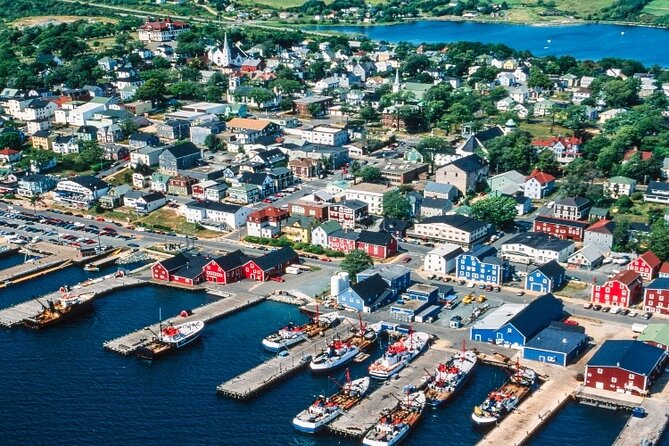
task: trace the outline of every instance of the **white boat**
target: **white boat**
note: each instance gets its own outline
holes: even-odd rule
[[[481,426],[492,426],[517,407],[517,406],[531,391],[536,379],[536,371],[526,367],[521,367],[517,364],[512,374],[506,382],[498,389],[488,394],[487,398],[482,404],[475,406],[472,415],[472,419],[475,424]]]
[[[296,344],[307,339],[307,334],[301,327],[291,323],[290,323],[278,331],[264,338],[262,344],[265,348],[271,351],[278,351]]]
[[[363,440],[363,444],[369,446],[394,446],[407,436],[412,427],[418,422],[425,406],[425,394],[421,391],[407,394],[404,399],[399,403],[397,407],[388,413],[383,415],[373,428],[366,434]]]
[[[370,365],[369,370],[370,376],[377,379],[388,379],[397,373],[421,353],[428,343],[429,335],[423,332],[410,332],[410,334],[402,338],[389,346],[383,356]]]
[[[322,372],[331,370],[345,364],[356,356],[361,351],[356,345],[343,341],[336,337],[322,352],[314,357],[310,363],[310,367],[312,371]]]
[[[204,322],[200,320],[192,321],[177,325],[170,325],[162,329],[159,338],[160,341],[169,345],[172,345],[177,348],[181,348],[196,340],[204,329]]]
[[[437,367],[434,375],[429,377],[426,392],[427,405],[438,406],[445,402],[462,387],[477,363],[477,355],[471,350],[464,350],[455,354],[444,363],[440,363]]]
[[[328,398],[323,396],[319,396],[310,407],[299,413],[293,420],[293,425],[298,431],[309,433],[313,433],[317,432],[326,425],[359,402],[368,390],[370,382],[369,377],[365,377],[352,381],[348,381],[341,389],[338,393]]]

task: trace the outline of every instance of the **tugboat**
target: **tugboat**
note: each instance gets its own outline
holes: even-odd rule
[[[393,446],[399,443],[408,434],[411,429],[419,420],[425,405],[425,394],[421,391],[415,392],[414,388],[405,389],[405,399],[399,402],[397,406],[389,412],[384,414],[376,424],[366,435],[363,440],[363,444],[369,446]]]
[[[92,310],[93,293],[89,293],[78,295],[72,295],[66,287],[63,295],[55,301],[51,300],[47,301],[48,305],[45,305],[38,301],[42,306],[43,310],[33,318],[27,318],[22,321],[25,327],[33,329],[42,329],[54,324],[68,320]]]
[[[327,398],[321,395],[312,404],[309,408],[302,411],[293,419],[293,425],[298,431],[309,433],[315,433],[343,413],[351,408],[359,402],[368,390],[370,382],[369,377],[364,377],[351,382],[348,368],[346,374],[346,383],[341,388],[339,392]]]
[[[487,426],[495,424],[515,408],[525,396],[529,394],[536,380],[536,372],[529,368],[520,366],[517,361],[515,368],[511,369],[512,373],[506,382],[498,389],[490,393],[484,402],[480,406],[475,406],[472,415],[472,419],[475,424],[479,426]]]
[[[322,372],[331,370],[344,365],[356,357],[358,353],[370,347],[377,339],[380,326],[368,326],[363,323],[359,314],[359,327],[353,326],[353,334],[343,341],[339,338],[334,338],[330,344],[317,355],[313,358],[310,364],[311,371]]]
[[[426,400],[427,404],[431,406],[438,406],[444,403],[460,389],[464,384],[477,363],[477,357],[474,351],[465,349],[463,340],[463,350],[455,354],[444,363],[440,363],[437,367],[434,375],[429,376],[427,381]]]
[[[381,379],[388,379],[397,373],[420,354],[428,343],[429,335],[423,332],[414,333],[411,329],[408,336],[404,336],[399,340],[389,346],[384,355],[369,366],[369,373],[372,378]]]
[[[147,344],[137,349],[136,354],[140,359],[152,360],[165,355],[169,353],[185,347],[198,339],[205,326],[204,322],[200,320],[196,320],[177,325],[170,324],[165,327],[160,326],[159,334]]]
[[[329,328],[335,325],[339,320],[339,316],[337,312],[333,312],[320,315],[317,308],[316,314],[309,323],[299,326],[296,325],[291,322],[287,326],[268,336],[263,339],[262,343],[265,348],[270,351],[277,352],[322,333]]]

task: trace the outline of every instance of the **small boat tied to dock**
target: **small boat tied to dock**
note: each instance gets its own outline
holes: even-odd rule
[[[262,344],[268,351],[277,352],[286,349],[305,340],[324,333],[328,329],[337,325],[339,321],[339,315],[336,311],[324,314],[319,314],[318,307],[316,313],[310,322],[299,326],[291,322],[286,326],[274,333],[264,338]]]
[[[151,341],[137,349],[135,353],[140,359],[151,360],[158,358],[185,347],[199,338],[205,326],[203,320],[195,320],[176,325],[171,323],[164,327],[160,324],[159,332]]]
[[[366,350],[375,343],[381,330],[381,324],[368,325],[363,323],[359,314],[359,326],[352,326],[352,334],[343,340],[337,336],[317,355],[312,360],[310,364],[310,369],[315,372],[326,372],[342,366],[354,359],[360,352]]]
[[[478,359],[476,353],[472,350],[466,350],[464,340],[462,350],[451,356],[445,363],[440,362],[436,369],[434,374],[428,372],[427,387],[425,391],[426,397],[426,403],[431,406],[439,406],[443,404],[463,386],[471,374],[477,363]]]
[[[363,440],[363,444],[369,446],[394,446],[404,439],[415,424],[419,421],[425,406],[426,400],[425,395],[423,391],[416,391],[415,387],[411,386],[407,386],[404,390],[404,398],[400,400],[395,408],[383,414],[377,423],[368,431]]]
[[[384,355],[369,366],[370,377],[384,380],[390,378],[401,370],[421,353],[427,345],[430,338],[428,334],[424,332],[415,332],[410,328],[408,336],[403,336],[397,341],[389,345]]]
[[[369,389],[370,381],[370,377],[365,377],[351,381],[348,368],[346,371],[346,383],[342,385],[335,381],[340,388],[339,392],[327,398],[322,395],[318,396],[311,406],[298,414],[293,420],[293,425],[297,430],[307,433],[316,433],[333,420],[357,404],[363,397]]]
[[[33,317],[23,319],[23,325],[28,328],[35,329],[41,329],[76,317],[92,310],[92,305],[94,293],[74,294],[70,291],[68,287],[65,286],[60,289],[61,296],[55,300],[48,300],[46,305],[34,298],[42,307],[42,311]]]
[[[516,365],[506,369],[511,373],[506,382],[498,389],[488,394],[486,400],[481,404],[475,407],[472,415],[472,419],[475,424],[479,426],[493,426],[505,416],[517,407],[520,402],[530,393],[536,381],[537,376],[535,371],[527,367],[521,367],[517,361]]]

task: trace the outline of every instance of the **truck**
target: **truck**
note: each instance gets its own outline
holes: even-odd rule
[[[647,324],[633,323],[631,329],[632,327],[632,331],[636,333],[643,333],[643,331],[647,328]]]
[[[301,273],[301,269],[293,266],[287,266],[285,270],[286,273],[296,275]]]

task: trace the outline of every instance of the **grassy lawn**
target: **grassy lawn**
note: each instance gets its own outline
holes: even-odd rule
[[[645,14],[649,14],[657,16],[661,16],[669,14],[669,0],[652,0],[649,4],[647,4],[641,12]]]
[[[220,233],[208,230],[198,230],[196,224],[186,222],[185,217],[178,215],[176,211],[165,207],[151,213],[147,216],[136,220],[136,222],[151,226],[159,226],[169,228],[175,232],[180,234],[191,235],[195,235],[199,237],[212,238],[220,236]]]
[[[104,180],[111,184],[117,185],[122,184],[131,184],[132,180],[132,170],[127,167],[117,172],[112,175],[105,177]]]
[[[532,134],[533,137],[537,138],[541,138],[558,135],[559,134],[564,135],[571,132],[566,128],[556,124],[552,126],[549,122],[533,122],[529,123],[525,121],[521,121],[519,124],[519,128]]]
[[[10,23],[10,25],[18,27],[24,27],[41,26],[51,24],[56,25],[62,23],[69,23],[81,20],[85,20],[93,22],[112,23],[118,23],[117,19],[103,17],[83,16],[70,16],[64,15],[62,16],[30,16],[21,18]]]
[[[655,203],[647,203],[642,201],[635,201],[635,205],[631,210],[624,214],[616,212],[615,208],[610,211],[614,220],[625,220],[637,223],[647,223],[649,210],[654,209],[659,209],[666,210],[666,206]]]
[[[537,20],[542,21],[559,20],[561,17],[552,17],[548,16],[542,17],[538,15],[542,12],[545,12],[548,8],[541,6],[537,6],[537,0],[506,0],[511,10],[509,14],[511,21],[533,21]],[[599,11],[603,8],[612,4],[614,0],[590,0],[586,1],[578,0],[555,0],[555,9],[569,13],[572,12],[576,13],[579,17],[584,18],[589,14],[595,13]],[[662,2],[667,0],[658,0]]]

